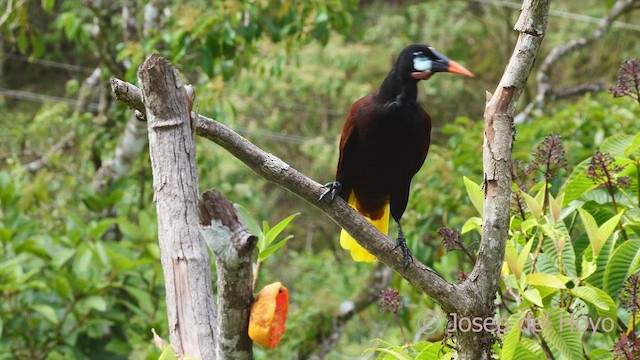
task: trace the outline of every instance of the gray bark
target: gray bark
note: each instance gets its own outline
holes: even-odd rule
[[[216,329],[216,359],[252,359],[252,341],[248,335],[249,314],[253,295],[252,291],[253,275],[253,251],[257,242],[257,237],[249,233],[232,204],[218,190],[210,190],[204,194],[198,205],[202,228],[206,243],[216,256],[217,284],[217,307],[218,321]]]
[[[520,34],[515,48],[498,86],[486,105],[484,115],[485,128],[483,150],[484,183],[485,197],[483,213],[482,238],[476,263],[467,281],[462,284],[460,290],[467,293],[464,306],[459,309],[458,316],[487,318],[495,315],[494,300],[499,287],[500,272],[504,259],[504,255],[510,220],[509,214],[511,199],[511,152],[514,133],[513,117],[516,104],[531,71],[546,30],[549,8],[549,0],[525,0],[515,28]],[[457,331],[456,336],[459,359],[490,359],[494,335],[486,332],[467,332]]]
[[[138,72],[148,123],[149,147],[153,177],[153,184],[158,220],[158,234],[165,285],[170,337],[171,343],[178,355],[186,355],[201,359],[215,359],[214,343],[216,320],[209,258],[204,239],[200,231],[196,206],[198,197],[198,180],[190,105],[192,101],[180,80],[177,72],[169,62],[157,55],[153,55],[143,63]]]

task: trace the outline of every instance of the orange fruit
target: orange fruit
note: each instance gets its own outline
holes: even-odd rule
[[[280,282],[276,282],[264,287],[257,296],[252,305],[250,314],[249,331],[250,338],[255,342],[268,349],[273,349],[277,347],[286,329],[286,321],[288,310],[288,290]]]

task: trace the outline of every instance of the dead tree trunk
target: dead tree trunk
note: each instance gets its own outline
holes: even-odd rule
[[[212,288],[210,262],[204,239],[200,232],[199,220],[196,207],[198,196],[198,177],[196,165],[194,135],[191,116],[191,100],[176,71],[169,62],[157,55],[151,55],[139,69],[138,74],[148,124],[149,146],[153,176],[154,198],[156,203],[158,222],[158,233],[165,286],[171,343],[178,355],[186,355],[201,359],[215,359],[214,342],[216,318]]]

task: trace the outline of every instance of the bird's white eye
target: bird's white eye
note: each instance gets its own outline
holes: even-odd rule
[[[415,56],[413,60],[413,66],[415,70],[420,71],[426,71],[431,70],[432,65],[432,61],[428,58],[424,56]]]
[[[413,53],[414,57],[423,57],[424,55],[425,54],[421,51],[417,51]]]

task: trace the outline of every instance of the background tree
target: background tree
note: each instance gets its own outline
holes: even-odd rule
[[[32,2],[8,1],[0,14],[2,48],[0,86],[3,130],[0,134],[3,164],[2,196],[2,329],[1,352],[12,357],[79,357],[91,351],[92,358],[122,356],[142,357],[155,351],[148,341],[150,326],[167,338],[156,244],[155,215],[149,208],[151,197],[150,166],[144,156],[134,157],[131,173],[97,193],[90,185],[97,170],[112,157],[131,113],[107,97],[106,79],[111,76],[105,63],[95,91],[83,98],[87,108],[74,114],[82,83],[101,62],[95,37],[95,14],[78,1]],[[438,124],[428,166],[417,175],[406,219],[412,253],[451,281],[467,276],[472,264],[462,251],[445,253],[435,229],[444,225],[464,230],[460,241],[475,253],[479,234],[461,227],[477,213],[465,190],[462,174],[477,184],[482,181],[477,159],[481,141],[478,109],[484,102],[483,90],[493,88],[503,70],[515,39],[512,27],[519,13],[507,5],[465,1],[393,2],[364,2],[353,12],[355,4],[331,4],[322,16],[322,2],[307,2],[318,8],[307,17],[288,17],[303,25],[288,28],[288,35],[300,30],[307,35],[286,37],[277,42],[260,37],[249,52],[237,26],[228,31],[221,25],[228,21],[237,25],[243,22],[217,8],[195,2],[186,5],[168,1],[164,26],[149,40],[123,42],[121,4],[109,6],[112,25],[106,39],[115,62],[132,62],[126,79],[131,81],[146,52],[159,51],[172,60],[199,90],[196,106],[199,112],[218,119],[313,178],[323,179],[334,170],[337,137],[349,104],[377,86],[396,53],[408,43],[427,41],[466,63],[480,77],[474,82],[434,78],[421,98]],[[288,328],[311,342],[286,336],[274,356],[288,356],[291,352],[332,337],[331,326],[309,326],[309,322],[327,324],[364,281],[371,269],[347,261],[335,247],[336,225],[320,219],[322,214],[253,174],[207,141],[197,140],[202,191],[215,184],[234,202],[243,204],[254,217],[274,223],[294,212],[301,212],[286,231],[297,236],[262,266],[263,277],[283,280],[293,294]],[[543,109],[532,113],[533,125],[519,126],[513,158],[524,160],[546,134],[561,132],[569,169],[550,181],[554,198],[568,173],[616,134],[637,132],[637,109],[632,103],[603,94],[548,102]],[[620,62],[638,54],[636,10],[631,9],[620,16],[592,49],[575,51],[553,70],[575,85],[588,78],[613,85]],[[613,2],[596,1],[586,4],[554,3],[542,54],[572,39],[593,35],[593,24],[611,11]],[[393,319],[372,307],[359,313],[346,325],[336,353],[358,355],[373,336],[398,344],[403,342]],[[441,316],[431,300],[420,295],[397,276],[390,280],[408,305],[398,312],[410,340],[442,338],[443,328],[428,334],[419,328],[426,313]],[[239,43],[242,66],[215,58],[212,67],[203,64],[198,48],[207,46],[203,37],[216,32],[222,35],[209,43]],[[600,225],[610,216],[593,198],[584,202]],[[120,242],[102,242],[103,232],[117,222],[122,235]],[[580,217],[575,218],[571,239],[586,244]],[[327,44],[311,31],[316,23],[329,29]],[[194,26],[218,15],[220,19],[194,36]],[[585,351],[609,344],[598,336],[585,343]],[[511,294],[521,295],[513,282],[504,290],[508,305]],[[28,175],[25,165],[43,159],[37,171]],[[127,18],[143,24],[141,8]],[[117,218],[104,217],[110,207],[116,208]],[[522,100],[531,100],[534,92],[526,89]],[[459,107],[459,98],[476,105]],[[217,71],[211,77],[200,67]],[[225,78],[222,67],[234,73]],[[575,246],[579,260],[583,247]],[[625,212],[626,224],[634,221]],[[256,358],[266,355],[258,348]]]

